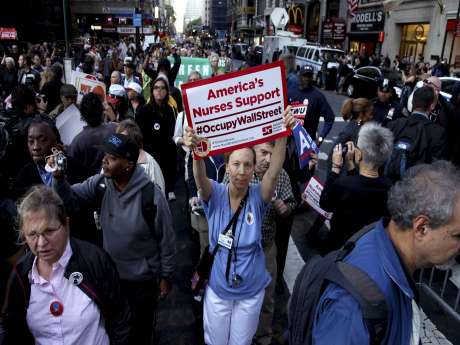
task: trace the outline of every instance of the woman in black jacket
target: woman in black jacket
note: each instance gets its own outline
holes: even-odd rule
[[[20,235],[30,249],[14,268],[10,278],[7,291],[5,328],[6,332],[5,344],[49,344],[51,340],[67,344],[128,344],[130,314],[127,303],[120,291],[119,276],[114,264],[107,253],[95,246],[69,237],[69,220],[66,214],[62,200],[51,188],[42,185],[33,187],[18,207]]]
[[[168,80],[162,77],[158,77],[152,84],[152,95],[148,103],[140,109],[136,117],[136,121],[141,129],[144,140],[144,149],[153,156],[160,166],[165,178],[165,188],[169,200],[175,200],[174,189],[177,173],[177,149],[173,139],[175,126],[176,114],[175,107],[171,105]]]

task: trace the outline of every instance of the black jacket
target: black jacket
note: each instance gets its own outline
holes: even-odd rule
[[[114,264],[107,253],[90,243],[70,238],[70,244],[73,252],[65,271],[64,275],[68,280],[71,273],[76,272],[82,273],[84,279],[78,286],[88,297],[96,303],[105,321],[105,329],[112,345],[128,344],[128,337],[130,329],[130,312],[127,302],[122,295],[119,282],[119,276]],[[26,345],[35,343],[33,337],[29,330],[26,319],[28,305],[30,298],[30,284],[28,276],[33,264],[35,256],[29,251],[18,263],[11,274],[8,290],[5,345],[16,344]]]
[[[41,178],[37,167],[35,163],[32,161],[24,165],[15,178],[13,192],[15,199],[18,199],[24,195],[28,190],[30,188],[35,185],[44,184]],[[66,174],[67,178],[71,184],[82,182],[86,179],[86,172],[83,166],[77,161],[71,157],[67,157],[67,165]]]
[[[96,208],[86,205],[79,208],[77,211],[69,209],[68,214],[70,218],[70,231],[71,235],[79,239],[87,241],[98,245],[102,243],[101,232],[96,230],[93,213]],[[17,199],[21,198],[32,186],[44,184],[37,169],[36,163],[30,162],[23,167],[19,172],[14,182],[13,193],[14,198]],[[67,180],[72,184],[83,182],[86,178],[87,173],[82,165],[76,160],[71,157],[67,157],[67,168],[66,172]]]
[[[402,118],[389,122],[387,126],[390,130],[394,133],[400,128],[405,121],[420,122],[424,124],[427,140],[427,151],[425,154],[425,161],[419,163],[425,163],[429,164],[436,160],[448,159],[448,148],[447,137],[445,129],[438,124],[434,123],[424,116],[420,114],[414,112],[407,118]],[[394,139],[397,141],[398,137]]]
[[[381,102],[378,98],[372,99],[373,107],[373,121],[384,125],[390,121],[395,120],[398,118],[402,117],[400,106],[397,102],[391,100],[386,103]]]

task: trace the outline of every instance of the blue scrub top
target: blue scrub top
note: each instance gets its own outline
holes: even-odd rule
[[[235,259],[235,249],[233,253],[228,282],[225,276],[229,251],[227,248],[220,246],[214,261],[209,284],[213,291],[221,298],[225,300],[239,300],[253,297],[268,285],[271,281],[270,274],[266,271],[264,254],[261,242],[262,237],[261,233],[262,221],[266,207],[261,195],[261,184],[250,185],[248,198],[245,207],[240,211],[234,236],[233,246],[236,250],[236,263]],[[212,192],[209,200],[203,204],[209,227],[209,240],[211,253],[217,243],[219,236],[231,220],[233,213],[230,205],[228,185],[220,184],[212,180]],[[238,287],[232,287],[231,283],[234,272],[240,276],[242,280]]]

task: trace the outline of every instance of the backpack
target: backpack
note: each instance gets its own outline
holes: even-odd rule
[[[428,163],[428,140],[425,125],[423,122],[412,116],[407,117],[409,118],[402,118],[392,122],[387,126],[392,130],[394,137],[394,145],[392,153],[384,168],[384,175],[389,178],[394,182],[400,180],[404,175],[407,169],[419,163]]]
[[[296,279],[290,302],[288,316],[288,336],[290,345],[312,345],[312,330],[319,301],[329,282],[335,283],[347,291],[358,302],[363,313],[363,317],[368,327],[371,344],[379,344],[384,337],[387,323],[388,311],[385,297],[377,285],[365,272],[350,264],[343,262],[344,258],[353,250],[357,241],[364,235],[374,228],[375,224],[371,224],[352,236],[342,248],[330,253],[323,257],[316,255],[306,263]]]
[[[156,205],[154,204],[155,186],[153,182],[149,181],[150,182],[143,186],[141,190],[142,196],[142,214],[150,229],[152,232],[155,228],[155,221],[157,209]],[[101,212],[101,208],[102,202],[106,189],[105,177],[102,174],[96,185],[95,193],[96,195],[95,207],[98,209],[95,212],[95,219],[96,225],[100,230],[101,228],[99,221],[99,216]]]

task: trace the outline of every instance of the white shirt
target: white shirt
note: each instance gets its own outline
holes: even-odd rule
[[[68,240],[63,256],[53,266],[50,282],[39,275],[37,267],[37,259],[36,257],[29,275],[29,280],[31,284],[31,291],[29,305],[27,311],[27,323],[37,345],[85,345],[89,344],[100,345],[110,345],[109,338],[105,330],[103,318],[98,307],[86,294],[64,277],[65,269],[73,253]],[[55,301],[59,301],[63,306],[63,313],[58,316],[53,316],[50,311],[50,304]]]
[[[142,167],[149,178],[153,182],[158,185],[163,192],[165,192],[165,183],[161,168],[155,159],[147,151],[141,150],[137,164]]]

